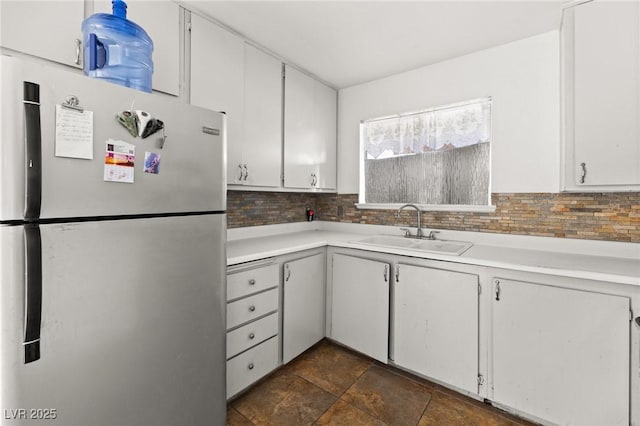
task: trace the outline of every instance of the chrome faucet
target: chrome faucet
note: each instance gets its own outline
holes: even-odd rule
[[[401,206],[396,213],[396,217],[400,218],[400,212],[404,209],[408,207],[410,207],[416,210],[417,214],[417,233],[416,237],[418,238],[422,238],[423,236],[421,225],[421,211],[419,207],[414,204],[406,204],[402,206]]]

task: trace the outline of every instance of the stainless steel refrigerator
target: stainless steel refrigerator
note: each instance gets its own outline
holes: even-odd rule
[[[225,115],[186,104],[159,94],[148,94],[22,59],[1,56],[0,186],[0,254],[1,404],[2,424],[117,425],[225,425],[225,268],[226,204]],[[164,124],[164,129],[144,138],[127,126],[137,116],[139,129],[153,119]]]

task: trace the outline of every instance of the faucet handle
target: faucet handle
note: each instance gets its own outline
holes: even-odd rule
[[[405,232],[405,237],[409,237],[411,236],[411,232],[410,228],[400,228],[400,230]]]
[[[435,235],[440,233],[440,231],[431,230],[429,233],[428,239],[432,239],[432,240],[436,239],[436,237]]]

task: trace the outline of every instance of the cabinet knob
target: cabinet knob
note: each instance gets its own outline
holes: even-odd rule
[[[581,170],[580,183],[583,184],[585,183],[586,175],[587,174],[586,167],[586,162],[585,164],[584,162],[580,164]]]
[[[251,370],[254,368],[254,364],[253,363],[249,363],[251,364],[248,364],[248,369]]]
[[[255,334],[254,333],[250,333],[249,335],[249,339],[253,340],[255,338]]]
[[[249,285],[255,285],[256,281],[255,279],[250,279],[249,281]]]
[[[256,308],[254,305],[252,305],[249,307],[249,311],[254,312]]]

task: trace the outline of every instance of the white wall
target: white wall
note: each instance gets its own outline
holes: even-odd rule
[[[359,124],[361,120],[423,109],[488,96],[492,96],[492,192],[558,192],[560,169],[560,112],[559,31],[554,31],[403,73],[344,89],[339,91],[338,168],[338,193],[357,193],[359,188]]]

